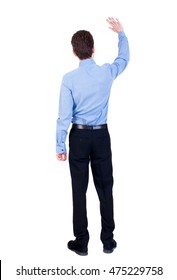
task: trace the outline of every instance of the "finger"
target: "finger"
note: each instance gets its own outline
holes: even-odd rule
[[[118,26],[116,25],[120,23],[114,20],[110,21],[107,22],[112,26]]]
[[[110,22],[114,21],[114,18],[110,17],[109,18],[108,16],[107,21]]]
[[[115,20],[112,16],[110,19],[111,22],[115,22]]]
[[[63,154],[62,156],[62,160],[65,161],[66,159],[66,154]]]
[[[61,157],[62,158],[58,158],[59,161],[63,161],[65,160]]]
[[[61,160],[62,159],[62,155],[61,154],[57,154],[56,156],[58,160]]]

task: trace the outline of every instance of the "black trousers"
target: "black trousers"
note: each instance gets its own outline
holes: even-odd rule
[[[77,242],[83,246],[87,246],[89,238],[86,202],[86,195],[89,177],[89,163],[90,163],[96,190],[99,198],[100,204],[101,224],[102,226],[100,238],[104,245],[109,245],[113,238],[113,232],[115,227],[113,215],[113,197],[112,193],[113,181],[112,157],[110,141],[110,136],[107,128],[95,130],[89,130],[72,128],[69,137],[69,144],[70,148],[69,153],[69,160],[72,183],[73,205],[73,229]]]

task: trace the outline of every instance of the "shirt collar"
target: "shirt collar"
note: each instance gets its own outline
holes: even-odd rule
[[[84,66],[88,65],[95,64],[95,60],[94,62],[93,58],[89,58],[87,59],[81,60],[79,64],[79,66]]]

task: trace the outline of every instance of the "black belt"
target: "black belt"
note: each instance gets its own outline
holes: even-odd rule
[[[74,124],[73,123],[72,127],[78,129],[92,130],[105,129],[107,128],[107,124],[99,125],[92,126],[88,125]]]

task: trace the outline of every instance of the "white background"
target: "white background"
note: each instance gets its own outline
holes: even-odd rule
[[[177,242],[176,218],[177,156],[177,101],[176,72],[177,54],[175,1],[152,0],[148,1],[135,0],[83,1],[32,0],[28,1],[20,0],[13,1],[7,0],[0,3],[0,25],[1,31],[0,56],[1,80],[0,87],[0,159],[1,163],[0,188],[0,258],[2,262],[2,279],[21,279],[14,272],[23,265],[26,269],[40,266],[42,268],[69,267],[73,265],[77,268],[98,268],[107,270],[113,266],[164,266],[164,275],[158,279],[174,279],[175,274]],[[108,16],[118,17],[122,23],[130,43],[131,59],[126,71],[114,82],[111,95],[108,120],[112,143],[115,185],[114,186],[115,218],[116,223],[115,238],[119,245],[113,254],[107,255],[102,252],[102,245],[99,238],[100,232],[100,220],[98,200],[91,176],[88,191],[88,213],[90,238],[88,257],[81,257],[69,251],[66,246],[67,242],[73,238],[72,227],[72,201],[69,169],[68,162],[57,162],[55,155],[55,133],[60,82],[64,73],[78,67],[78,59],[73,56],[70,41],[72,34],[80,29],[88,29],[95,37],[95,61],[100,64],[113,61],[117,53],[117,35],[107,28],[106,20]],[[40,279],[61,279],[61,277],[44,276]],[[112,279],[111,275],[103,274],[101,279]],[[147,279],[144,275],[137,279]],[[27,276],[22,279],[33,279]]]

